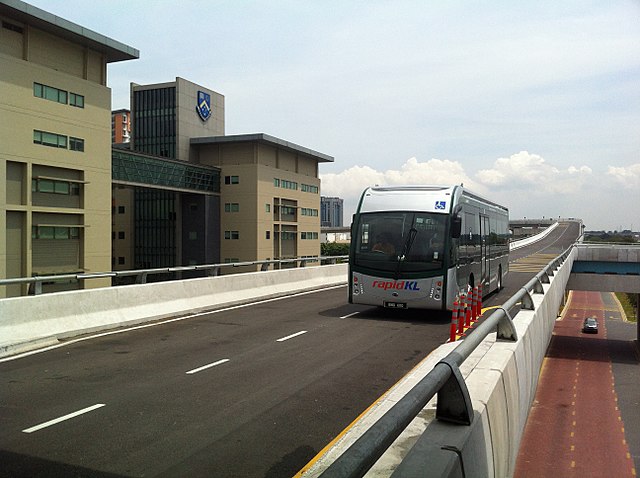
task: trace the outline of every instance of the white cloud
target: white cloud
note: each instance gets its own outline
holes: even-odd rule
[[[370,167],[354,166],[338,173],[321,174],[322,188],[322,195],[329,196],[349,197],[360,194],[366,187],[376,185],[431,184],[440,185],[464,183],[469,186],[478,186],[465,172],[463,167],[459,162],[447,160],[432,159],[426,162],[420,162],[413,156],[405,162],[399,169],[392,169],[382,172],[377,171]]]
[[[507,157],[495,160],[492,168],[479,171],[473,176],[469,175],[462,164],[457,161],[434,159],[421,163],[413,156],[397,169],[378,171],[368,166],[354,166],[340,173],[321,174],[322,196],[338,196],[345,200],[345,222],[347,226],[363,190],[371,185],[415,184],[463,184],[471,189],[509,207],[511,218],[534,217],[576,217],[584,220],[587,228],[613,230],[636,227],[640,224],[640,163],[625,167],[609,166],[607,171],[595,172],[588,166],[571,166],[565,169],[555,166],[539,155],[523,151]],[[633,217],[638,222],[633,224]]]
[[[335,196],[345,198],[351,198],[360,194],[366,187],[378,184],[385,184],[384,173],[375,170],[369,167],[354,166],[338,173],[321,174],[322,196]]]
[[[640,162],[626,167],[619,167],[609,166],[607,173],[610,176],[620,185],[624,188],[627,189],[635,190],[638,201],[640,201],[640,178]]]
[[[547,162],[539,155],[530,153],[526,151],[522,151],[507,158],[499,158],[494,163],[493,168],[481,170],[475,175],[481,183],[493,188],[498,187],[513,190],[527,189],[529,193],[571,195],[579,192],[592,173],[592,169],[587,166],[574,167],[573,165],[563,170]]]

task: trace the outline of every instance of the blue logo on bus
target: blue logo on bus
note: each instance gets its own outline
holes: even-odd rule
[[[210,117],[212,113],[211,104],[211,98],[209,94],[202,91],[198,91],[196,110],[203,121],[207,121]]]
[[[438,210],[445,210],[446,208],[446,201],[436,201],[435,204],[435,209]]]

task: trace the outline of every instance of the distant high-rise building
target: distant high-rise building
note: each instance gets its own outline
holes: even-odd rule
[[[343,227],[343,199],[336,197],[323,197],[321,199],[321,227]]]
[[[112,135],[112,144],[124,144],[130,142],[131,132],[131,128],[130,111],[126,109],[121,109],[112,111],[111,115]]]

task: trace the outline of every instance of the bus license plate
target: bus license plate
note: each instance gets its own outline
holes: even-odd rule
[[[384,302],[384,307],[389,308],[400,308],[405,309],[407,308],[407,304],[406,303],[392,302]]]

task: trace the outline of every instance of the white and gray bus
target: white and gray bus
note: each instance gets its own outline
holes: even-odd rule
[[[351,243],[349,257],[349,302],[393,308],[414,308],[452,310],[454,301],[458,294],[481,284],[483,296],[503,286],[503,278],[508,273],[509,233],[508,209],[473,193],[461,186],[415,186],[369,187],[363,192],[351,225]]]

